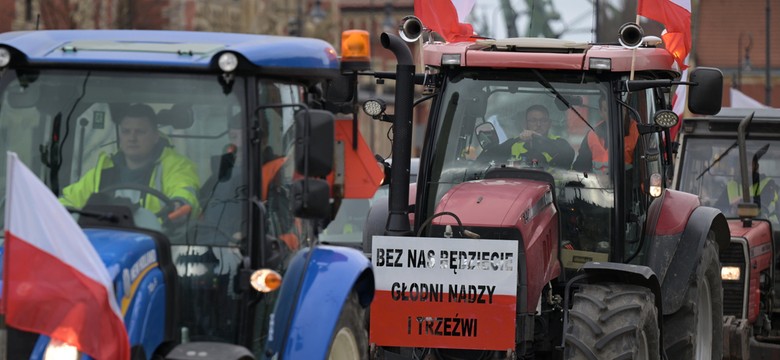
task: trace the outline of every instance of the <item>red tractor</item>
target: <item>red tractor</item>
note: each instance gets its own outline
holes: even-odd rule
[[[730,246],[727,219],[715,208],[702,206],[697,196],[667,188],[673,175],[670,128],[678,123],[667,96],[672,85],[689,86],[689,109],[694,113],[713,114],[721,110],[722,74],[718,69],[697,68],[687,81],[677,81],[681,74],[658,37],[646,37],[635,23],[622,26],[618,44],[589,44],[553,39],[523,38],[456,43],[426,40],[422,46],[425,74],[417,74],[407,45],[395,35],[383,34],[380,41],[398,57],[396,73],[373,75],[396,80],[395,114],[387,114],[380,101],[366,102],[363,109],[374,118],[394,121],[393,152],[389,204],[374,203],[366,221],[377,286],[369,323],[373,358],[504,359],[528,358],[603,359],[708,359],[721,357],[723,301],[719,250]],[[408,184],[412,105],[414,84],[420,84],[432,102],[416,186]],[[419,20],[410,17],[401,29],[404,37],[414,40],[427,34]]]
[[[777,257],[780,204],[778,200],[780,173],[777,160],[780,156],[780,109],[725,109],[714,116],[685,118],[680,138],[681,148],[677,156],[674,185],[677,189],[699,195],[702,204],[718,208],[727,217],[731,234],[730,244],[720,251],[724,295],[724,358],[739,359],[780,359],[780,332],[775,328],[780,321],[780,303],[778,299]]]

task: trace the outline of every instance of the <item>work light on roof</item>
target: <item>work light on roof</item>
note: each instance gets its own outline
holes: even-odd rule
[[[607,58],[590,58],[589,61],[589,68],[592,70],[611,70],[611,59]]]
[[[460,65],[461,63],[461,54],[443,54],[441,60],[441,64],[444,65]]]
[[[232,72],[237,68],[238,64],[238,59],[235,54],[230,52],[225,53],[221,54],[218,60],[218,65],[221,70],[225,72]]]
[[[11,55],[9,50],[3,47],[0,47],[0,68],[2,68],[6,66],[10,63],[10,59]]]

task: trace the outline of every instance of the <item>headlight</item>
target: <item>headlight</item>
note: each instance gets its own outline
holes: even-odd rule
[[[218,60],[218,65],[221,70],[228,73],[233,71],[237,68],[238,64],[238,59],[235,54],[230,52],[225,53],[221,54]]]
[[[662,193],[662,178],[660,174],[656,173],[655,173],[651,175],[650,180],[650,185],[649,192],[651,196],[655,198],[659,197]]]
[[[7,66],[10,62],[11,55],[9,50],[3,47],[0,47],[0,68]]]
[[[69,359],[77,360],[81,355],[76,347],[60,341],[55,339],[51,339],[45,350],[44,356],[44,360],[71,360]]]
[[[741,271],[740,267],[734,266],[723,266],[721,272],[721,276],[722,280],[732,281],[736,281],[740,280],[741,276]]]

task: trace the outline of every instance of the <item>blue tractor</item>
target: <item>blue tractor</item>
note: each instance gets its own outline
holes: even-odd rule
[[[355,84],[342,74],[342,62],[332,45],[317,39],[241,34],[164,31],[70,30],[0,33],[0,153],[13,150],[67,206],[97,250],[110,273],[130,341],[133,359],[177,359],[192,354],[222,359],[276,358],[281,359],[365,358],[368,354],[365,311],[375,292],[370,262],[360,250],[317,243],[318,232],[326,225],[349,190],[354,165],[344,161],[344,152],[359,149],[357,136],[352,147],[334,141],[334,112],[350,112]],[[152,110],[162,151],[175,151],[187,165],[165,173],[155,173],[147,184],[128,172],[106,172],[105,161],[120,162],[123,147],[119,122],[140,104]],[[39,358],[69,345],[8,327],[6,359]],[[5,200],[5,155],[0,158],[0,202]],[[175,191],[171,188],[184,171],[192,182]],[[378,185],[365,185],[364,198],[370,198]],[[90,358],[74,352],[73,358]]]

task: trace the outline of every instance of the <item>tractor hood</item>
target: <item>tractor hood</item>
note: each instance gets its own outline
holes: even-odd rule
[[[115,286],[117,298],[121,305],[123,297],[132,298],[136,286],[133,286],[136,281],[141,279],[147,272],[156,267],[160,267],[161,261],[155,239],[147,234],[136,232],[112,229],[86,229],[85,233],[106,266]]]
[[[518,268],[534,270],[522,271],[519,280],[527,289],[525,300],[519,305],[523,312],[535,310],[542,285],[560,275],[561,268],[558,259],[559,218],[553,196],[553,187],[550,182],[520,178],[494,178],[461,183],[453,187],[442,199],[435,212],[450,212],[455,214],[466,228],[484,238],[518,241],[520,249]],[[452,216],[439,216],[434,221],[435,226],[450,225],[454,228],[457,224]]]
[[[534,217],[552,204],[551,185],[541,181],[522,179],[486,179],[475,181],[465,182],[455,186],[442,198],[436,210],[437,213],[444,211],[451,212],[457,215],[464,225],[478,227],[522,227],[531,221]],[[433,224],[442,225],[451,224],[452,219],[445,217],[441,217]]]
[[[140,279],[148,272],[166,262],[160,260],[155,239],[151,236],[143,233],[111,229],[85,229],[85,233],[106,266],[115,288],[118,303],[122,304],[123,297],[132,298],[133,294],[137,287],[132,285]]]

